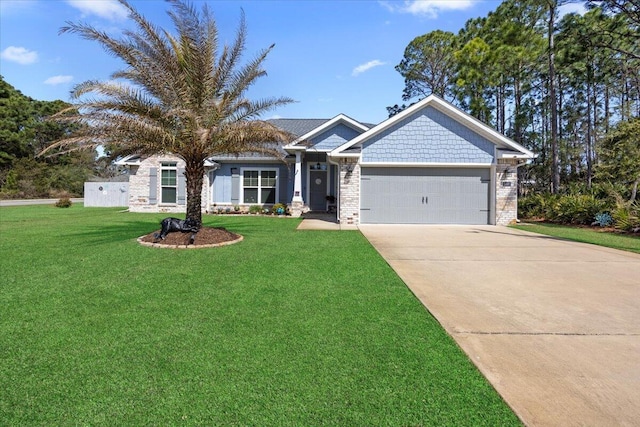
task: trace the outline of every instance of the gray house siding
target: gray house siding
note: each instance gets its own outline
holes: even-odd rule
[[[338,147],[362,133],[362,131],[355,130],[350,127],[340,123],[334,126],[312,139],[313,146],[312,146],[311,150],[315,149],[318,150],[329,151]]]
[[[362,162],[432,163],[467,163],[492,164],[494,157],[494,144],[433,107],[427,107],[405,118],[380,134],[365,142],[363,147],[362,156]]]
[[[278,194],[279,200],[276,202],[287,203],[291,198],[291,189],[292,185],[288,165],[281,163],[225,163],[220,165],[220,168],[212,172],[211,190],[212,194],[211,203],[223,205],[242,205],[240,198],[241,175],[240,175],[242,168],[259,168],[278,169]]]

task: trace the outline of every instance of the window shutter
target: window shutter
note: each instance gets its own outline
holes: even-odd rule
[[[184,174],[185,169],[178,169],[177,174],[177,205],[186,205],[186,178]]]
[[[239,204],[240,196],[240,181],[239,168],[232,168],[231,189],[231,203],[235,205]]]
[[[148,203],[153,205],[157,204],[157,168],[149,168],[149,199]]]

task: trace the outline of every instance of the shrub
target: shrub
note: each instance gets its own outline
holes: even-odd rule
[[[281,203],[277,203],[275,204],[274,204],[271,210],[274,214],[281,215],[288,214],[288,210],[287,206]]]
[[[556,216],[557,206],[562,196],[549,193],[537,193],[529,196],[518,199],[519,215],[524,218],[537,219],[552,221],[552,218]]]
[[[613,227],[625,231],[634,231],[640,229],[640,204],[638,201],[630,202],[626,202],[619,200],[616,207],[612,212],[612,216],[615,222]]]
[[[611,207],[607,200],[601,199],[592,194],[577,194],[555,195],[548,193],[540,193],[522,198],[518,201],[520,217],[533,219],[535,218],[553,222],[572,224],[591,224],[596,215],[602,212],[609,211]]]
[[[613,218],[612,217],[609,213],[605,212],[601,212],[597,214],[596,213],[595,220],[592,224],[593,225],[598,225],[601,227],[606,227],[610,226],[613,222]]]
[[[256,214],[261,213],[262,211],[262,207],[258,205],[251,205],[249,208],[249,213]]]
[[[553,217],[551,220],[556,222],[576,224],[590,224],[597,214],[606,209],[606,202],[597,198],[592,195],[567,195],[559,198],[558,202],[554,204],[552,213]]]
[[[55,204],[55,206],[61,208],[69,208],[72,204],[72,202],[69,197],[61,197]]]

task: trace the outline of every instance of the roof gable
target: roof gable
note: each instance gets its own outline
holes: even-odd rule
[[[454,119],[431,106],[419,110],[388,127],[376,135],[364,141],[362,145],[361,162],[366,163],[388,162],[393,163],[449,163],[472,164],[491,164],[494,158],[495,150],[494,144],[486,138],[472,131],[458,122]]]
[[[404,110],[398,114],[384,121],[348,142],[333,150],[330,154],[332,156],[340,156],[349,152],[352,147],[361,145],[364,146],[366,142],[387,132],[395,126],[414,117],[420,117],[417,113],[426,108],[431,107],[473,132],[490,142],[499,148],[511,153],[512,157],[525,158],[533,158],[536,156],[532,152],[519,144],[503,135],[449,103],[434,95],[431,95],[421,101]]]
[[[317,144],[323,141],[327,142],[325,149],[330,148],[335,148],[337,144],[353,138],[355,136],[367,131],[369,127],[343,114],[340,114],[325,122],[306,133],[300,136],[294,141],[284,148],[292,150],[307,148],[309,142]]]

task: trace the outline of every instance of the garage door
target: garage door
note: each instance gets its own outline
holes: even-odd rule
[[[363,167],[361,171],[361,204],[360,221],[364,223],[443,224],[489,224],[489,202],[490,168],[411,168]]]

